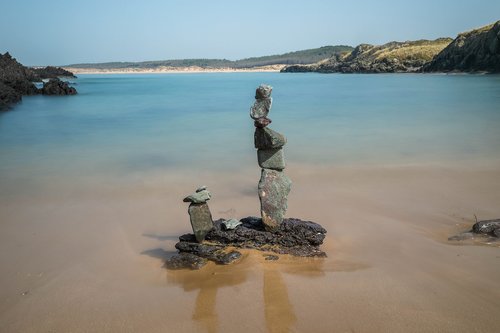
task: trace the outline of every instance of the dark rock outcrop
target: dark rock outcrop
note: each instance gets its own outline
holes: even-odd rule
[[[500,20],[495,23],[475,30],[460,34],[430,62],[423,67],[423,72],[481,72],[500,73]]]
[[[476,239],[483,240],[487,242],[493,242],[500,241],[500,219],[495,219],[493,220],[485,220],[477,222],[472,226],[472,229],[454,236],[448,238],[448,240],[453,241],[459,241],[472,240]]]
[[[39,73],[35,70],[24,66],[8,53],[0,54],[0,110],[5,110],[21,100],[23,95],[33,95],[37,94],[56,95],[71,95],[76,94],[76,89],[69,86],[69,84],[56,78],[52,79],[45,83],[42,89],[38,89],[33,82],[39,82],[49,74],[49,72],[53,74],[58,73],[64,74],[64,76],[73,75],[72,73],[53,67],[47,67],[44,72]]]
[[[416,72],[420,70],[422,66],[429,61],[453,40],[449,38],[441,38],[432,41],[426,40],[399,42],[392,42],[382,45],[377,46],[368,44],[362,44],[356,47],[352,52],[347,55],[342,55],[338,54],[329,59],[310,65],[298,65],[288,66],[282,69],[281,72],[310,72],[333,73],[384,73],[407,72]]]
[[[47,66],[48,67],[40,68],[32,68],[32,71],[41,79],[59,78],[63,77],[70,78],[76,78],[76,77],[73,73],[62,68],[61,67]]]
[[[167,260],[166,267],[174,269],[184,268],[197,269],[202,267],[199,258],[203,258],[219,264],[228,264],[240,259],[241,255],[238,251],[228,249],[233,248],[248,248],[268,252],[305,257],[326,257],[325,253],[319,249],[326,235],[326,230],[320,225],[316,223],[293,218],[284,219],[276,231],[270,232],[266,230],[261,218],[255,217],[249,217],[239,220],[243,223],[232,230],[226,230],[223,225],[223,218],[214,222],[214,228],[206,235],[204,243],[198,243],[193,234],[187,234],[179,237],[179,241],[175,246],[179,254]]]
[[[51,79],[47,82],[44,82],[43,86],[41,90],[41,93],[45,95],[74,95],[78,93],[74,87],[69,86],[68,82],[55,78],[56,79]]]

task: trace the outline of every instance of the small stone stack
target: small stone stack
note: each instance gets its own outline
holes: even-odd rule
[[[271,86],[262,84],[256,90],[255,101],[250,110],[250,115],[254,122],[256,128],[254,136],[254,143],[257,150],[258,164],[262,168],[260,180],[258,186],[258,190],[261,206],[261,211],[262,221],[267,231],[276,231],[283,220],[287,207],[287,197],[290,191],[292,181],[284,174],[285,164],[283,147],[286,143],[285,136],[267,127],[272,121],[267,117],[272,105],[272,100],[271,96],[272,90]]]
[[[204,240],[206,235],[213,227],[213,222],[211,213],[207,203],[206,202],[211,199],[211,195],[206,186],[200,186],[196,191],[196,192],[188,196],[183,199],[184,202],[190,202],[188,210],[193,231],[197,242],[200,243]]]

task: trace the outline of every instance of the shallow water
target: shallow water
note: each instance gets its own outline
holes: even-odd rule
[[[14,110],[0,114],[0,332],[236,332],[309,332],[494,332],[499,325],[500,293],[497,288],[500,271],[498,246],[451,246],[445,239],[475,219],[499,218],[500,180],[500,76],[459,75],[331,75],[258,73],[135,75],[83,75],[75,81],[80,95],[69,97],[28,96]],[[239,218],[260,213],[256,187],[260,174],[253,145],[253,125],[248,115],[256,86],[264,82],[274,86],[271,128],[286,134],[287,173],[294,182],[287,215],[320,222],[329,231],[322,247],[329,257],[321,260],[282,257],[276,262],[265,261],[260,253],[245,250],[243,260],[232,266],[211,265],[198,272],[164,270],[162,261],[173,254],[177,236],[190,231],[187,206],[181,199],[203,183],[214,193],[209,205],[214,217]]]

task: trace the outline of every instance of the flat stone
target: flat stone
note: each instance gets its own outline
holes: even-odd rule
[[[258,163],[260,167],[264,169],[283,170],[285,167],[284,153],[282,148],[277,148],[273,149],[258,149],[257,152]]]
[[[210,192],[205,187],[204,189],[200,188],[194,193],[188,196],[183,199],[184,202],[199,203],[204,203],[210,200],[211,196]]]
[[[166,260],[165,265],[167,269],[175,270],[182,269],[188,269],[197,270],[201,268],[207,264],[208,260],[205,258],[198,256],[194,254],[185,252],[182,252]]]
[[[228,219],[230,220],[225,220],[222,222],[225,229],[226,230],[230,230],[234,229],[240,225],[244,224],[240,221],[236,219]]]
[[[253,105],[250,110],[250,115],[252,119],[257,120],[258,118],[267,117],[268,114],[272,106],[272,98],[266,98],[262,99],[256,99]]]
[[[275,261],[279,259],[279,256],[275,255],[268,254],[264,255],[265,259],[265,260],[270,261]]]
[[[206,234],[213,228],[213,223],[211,213],[209,208],[206,203],[191,203],[188,209],[189,214],[193,232],[198,242],[202,242],[205,238]]]
[[[206,190],[207,190],[207,186],[203,185],[196,189],[196,193]]]
[[[274,231],[281,224],[287,209],[287,197],[290,191],[292,182],[282,171],[263,169],[261,173],[261,177],[258,186],[258,192],[260,200],[262,221],[267,231]]]
[[[260,149],[274,149],[283,147],[287,141],[286,137],[282,134],[275,131],[269,128],[256,128],[254,135],[254,142],[255,148]]]
[[[261,117],[254,121],[254,126],[258,128],[263,128],[269,125],[273,121],[269,118],[265,117]]]

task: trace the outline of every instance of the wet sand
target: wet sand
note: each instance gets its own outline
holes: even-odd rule
[[[260,170],[252,168],[230,173],[169,171],[136,175],[125,180],[117,178],[54,181],[10,193],[0,201],[0,332],[409,332],[496,332],[500,324],[500,251],[499,246],[459,246],[446,239],[474,222],[474,213],[480,219],[500,218],[500,166],[446,166],[325,167],[290,165],[287,172],[294,182],[289,201],[288,216],[317,221],[329,231],[323,248],[328,254],[327,259],[308,259],[283,256],[276,262],[265,261],[261,253],[245,250],[243,261],[231,266],[209,265],[200,271],[167,271],[162,267],[164,259],[173,254],[177,236],[190,230],[186,204],[180,200],[198,185],[207,184],[215,196],[209,203],[213,217],[244,217],[258,214],[259,205],[255,190]]]

